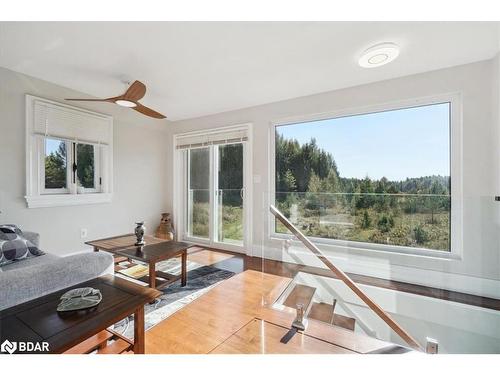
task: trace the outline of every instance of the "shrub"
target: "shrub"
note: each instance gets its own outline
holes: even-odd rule
[[[392,216],[389,216],[385,214],[383,214],[379,219],[377,223],[378,228],[381,232],[386,233],[390,231],[394,226],[394,220]]]
[[[417,244],[424,244],[429,238],[429,236],[427,232],[422,225],[417,225],[414,229],[415,240]]]
[[[371,220],[367,210],[364,210],[361,220],[361,221],[360,225],[362,229],[369,229],[371,226]]]

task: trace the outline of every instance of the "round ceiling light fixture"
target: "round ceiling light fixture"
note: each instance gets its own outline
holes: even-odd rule
[[[361,67],[368,68],[378,67],[386,64],[396,59],[399,55],[399,46],[394,43],[380,43],[369,48],[365,51],[363,53],[359,59],[358,62]]]
[[[131,108],[136,107],[137,105],[136,103],[128,100],[116,100],[115,103],[121,106]]]

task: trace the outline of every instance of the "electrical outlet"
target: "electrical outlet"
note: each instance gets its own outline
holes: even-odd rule
[[[81,231],[81,237],[82,239],[86,238],[88,233],[86,228],[82,228]]]
[[[432,338],[427,337],[426,340],[426,353],[429,354],[438,354],[438,341]]]

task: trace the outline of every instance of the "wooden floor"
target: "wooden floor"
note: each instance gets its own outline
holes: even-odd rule
[[[351,331],[311,320],[304,334],[296,334],[288,344],[282,344],[278,341],[289,329],[294,317],[294,311],[286,308],[282,311],[270,309],[270,304],[275,301],[294,276],[299,272],[306,272],[322,276],[335,277],[330,271],[318,268],[258,258],[217,250],[202,248],[191,248],[187,260],[235,272],[236,275],[220,284],[161,323],[146,332],[146,353],[190,353],[194,354],[249,353],[382,353],[401,352],[401,348],[388,343],[355,334]],[[385,288],[499,310],[500,304],[498,300],[422,286],[357,275],[349,274],[357,283]]]
[[[254,353],[267,354],[290,353],[364,353],[394,350],[394,345],[366,337],[357,335],[350,331],[318,322],[310,321],[305,333],[297,333],[288,344],[282,344],[279,340],[288,331],[295,316],[293,310],[278,311],[269,308],[269,304],[278,297],[291,280],[285,277],[263,273],[258,271],[248,270],[236,275],[220,284],[148,331],[146,335],[146,354],[205,354]],[[226,262],[232,258],[218,254],[199,254],[188,259],[204,264]]]

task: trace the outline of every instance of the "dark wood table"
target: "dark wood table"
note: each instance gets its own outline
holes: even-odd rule
[[[99,250],[109,252],[114,254],[119,250],[131,247],[134,247],[136,240],[136,236],[130,233],[128,234],[120,235],[111,237],[94,240],[85,242],[85,244],[93,247],[95,252]],[[148,245],[165,242],[169,240],[157,238],[149,235],[145,235],[144,238],[147,246]]]
[[[4,310],[0,312],[0,342],[7,340],[14,342],[48,343],[49,353],[62,353],[134,313],[134,333],[133,352],[140,355],[145,351],[144,328],[144,305],[152,301],[159,296],[160,292],[114,276],[103,276]],[[66,291],[78,287],[92,287],[100,290],[102,294],[102,302],[95,308],[78,312],[57,313],[56,308],[60,301],[60,296]]]
[[[148,280],[150,288],[161,288],[178,280],[181,279],[181,286],[185,286],[187,281],[187,250],[191,245],[184,242],[169,241],[138,247],[132,247],[117,251],[116,254],[132,259],[149,264],[149,271]],[[181,256],[181,275],[175,275],[158,270],[156,270],[156,263],[179,256]],[[157,277],[161,277],[165,281],[157,283]]]
[[[181,285],[185,287],[187,280],[187,249],[193,245],[186,243],[166,240],[146,235],[145,238],[146,245],[139,247],[134,245],[136,238],[132,233],[124,235],[84,242],[88,245],[92,246],[95,251],[104,251],[112,253],[115,257],[133,259],[149,265],[149,273],[148,277],[139,279],[149,283],[150,288],[160,288],[181,279]],[[181,275],[175,275],[156,270],[156,263],[181,255]]]

